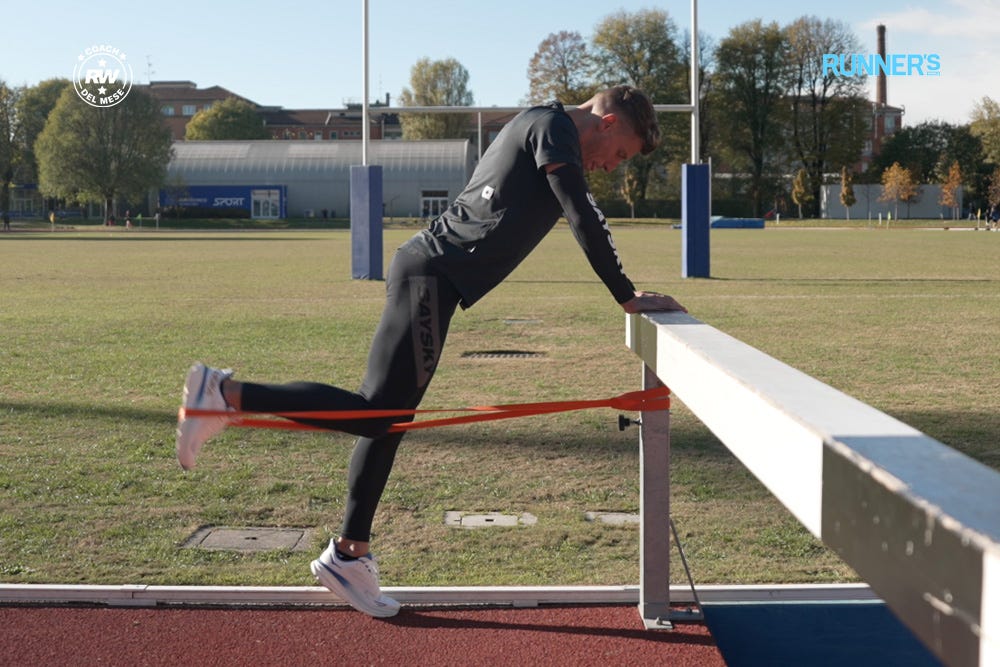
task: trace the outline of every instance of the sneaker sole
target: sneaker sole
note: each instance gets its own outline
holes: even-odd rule
[[[175,449],[177,460],[183,470],[190,470],[194,468],[197,455],[190,441],[191,435],[188,431],[195,429],[195,418],[188,419],[185,413],[189,400],[193,395],[195,402],[199,401],[204,391],[211,370],[203,364],[197,364],[190,369],[185,381],[182,393],[182,400],[178,415],[177,435]]]
[[[318,559],[311,562],[310,569],[315,578],[326,588],[357,610],[373,617],[384,618],[395,616],[399,610],[398,606],[381,605],[377,604],[372,606],[366,601],[355,600],[349,595],[347,585],[338,574]]]

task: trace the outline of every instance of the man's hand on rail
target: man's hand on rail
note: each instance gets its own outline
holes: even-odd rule
[[[684,307],[671,296],[649,291],[636,291],[633,298],[621,304],[622,308],[628,313],[634,313],[652,311],[677,311],[688,312],[686,308]]]

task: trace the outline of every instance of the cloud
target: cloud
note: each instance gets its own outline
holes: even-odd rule
[[[884,24],[896,33],[906,33],[942,37],[960,37],[978,40],[1000,35],[1000,0],[948,0],[942,10],[932,10],[925,8],[910,8],[880,17],[865,24],[866,28],[873,30],[877,24]]]

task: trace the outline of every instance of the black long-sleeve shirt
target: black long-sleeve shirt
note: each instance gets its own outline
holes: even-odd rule
[[[462,306],[468,308],[509,275],[537,245],[564,213],[590,264],[618,302],[622,303],[634,297],[634,287],[625,274],[605,220],[590,193],[584,178],[579,134],[572,120],[560,104],[556,103],[524,110],[507,124],[483,156],[466,187],[449,208],[404,246],[409,250],[424,253],[431,257],[435,267],[450,280],[462,297]],[[564,165],[548,174],[546,165]]]

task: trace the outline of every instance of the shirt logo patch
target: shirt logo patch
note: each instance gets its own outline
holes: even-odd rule
[[[481,197],[486,200],[490,200],[495,192],[494,188],[491,186],[485,186],[481,193]]]

